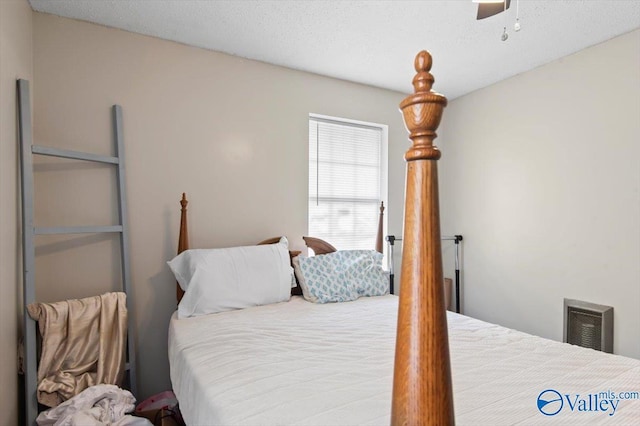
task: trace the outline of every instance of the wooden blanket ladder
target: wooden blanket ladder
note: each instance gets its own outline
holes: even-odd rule
[[[116,156],[106,156],[41,146],[33,145],[32,124],[29,82],[20,78],[17,82],[21,178],[22,220],[23,301],[25,306],[23,335],[24,343],[25,417],[26,424],[30,426],[35,424],[35,420],[38,414],[37,389],[37,343],[36,324],[27,312],[26,305],[36,302],[35,291],[35,236],[49,234],[118,233],[120,237],[121,268],[122,288],[127,295],[128,319],[126,377],[130,389],[135,396],[137,391],[136,374],[135,336],[132,318],[133,306],[131,299],[131,290],[125,181],[125,170],[122,119],[122,108],[118,105],[112,106],[113,132],[116,148]],[[116,166],[119,224],[110,226],[52,227],[34,227],[34,180],[33,155],[39,155],[110,164]]]

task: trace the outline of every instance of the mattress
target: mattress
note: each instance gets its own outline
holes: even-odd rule
[[[172,383],[187,425],[389,425],[397,306],[397,297],[388,295],[332,304],[313,304],[295,296],[288,302],[180,320],[174,314],[169,327],[169,354]],[[565,424],[640,424],[640,361],[556,342],[448,312],[449,334],[456,423],[460,425]]]

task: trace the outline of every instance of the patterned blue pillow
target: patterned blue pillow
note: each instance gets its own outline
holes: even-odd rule
[[[383,295],[388,292],[388,279],[381,266],[382,254],[369,250],[346,250],[333,253],[311,257],[299,256],[294,259],[294,268],[304,296],[306,300],[316,303],[341,302],[354,300],[361,296],[372,296]]]
[[[349,273],[350,279],[356,287],[358,292],[361,296],[379,296],[387,294],[389,290],[389,278],[382,267],[382,263],[383,255],[373,250],[354,250],[343,252],[350,263]]]

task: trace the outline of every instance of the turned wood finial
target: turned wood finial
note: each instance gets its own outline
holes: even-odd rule
[[[186,198],[186,193],[183,193],[180,201],[181,207],[181,219],[179,237],[178,251],[176,252],[179,254],[185,250],[189,249],[189,240],[187,224],[187,208],[188,202]]]
[[[407,129],[410,133],[409,138],[413,141],[413,145],[405,155],[407,161],[422,159],[439,159],[441,154],[438,148],[432,142],[437,136],[436,131],[440,123],[443,110],[447,103],[447,99],[442,95],[432,91],[431,89],[435,79],[430,72],[432,61],[431,55],[423,50],[417,54],[414,63],[416,74],[413,80],[414,94],[410,95],[401,102],[400,106]]]
[[[181,217],[179,235],[178,247],[177,254],[179,254],[188,249],[189,249],[189,240],[187,218],[187,206],[188,202],[186,198],[186,194],[182,192],[182,197],[180,201],[181,207]],[[178,283],[176,286],[176,292],[177,300],[179,303],[184,294],[184,292]]]
[[[385,202],[381,201],[379,217],[378,229],[376,239],[375,250],[380,253],[383,253],[383,236],[384,214],[384,209],[385,211],[384,203]]]
[[[414,66],[417,73],[413,80],[413,84],[415,93],[430,92],[434,82],[434,78],[430,71],[432,64],[432,57],[427,51],[423,50],[417,54],[414,62]]]
[[[440,151],[433,144],[442,113],[447,101],[445,97],[432,91],[433,77],[429,72],[432,63],[430,54],[422,50],[415,59],[416,75],[413,80],[415,92],[401,102],[400,107],[413,144],[406,154],[407,172],[405,197],[403,246],[395,359],[391,424],[395,426],[416,425],[454,425],[454,414],[443,279],[438,192],[437,161],[440,157]]]

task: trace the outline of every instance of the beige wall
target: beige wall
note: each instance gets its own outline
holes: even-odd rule
[[[18,163],[16,113],[16,78],[32,79],[33,68],[32,57],[32,12],[27,0],[1,0],[0,5],[0,242],[0,371],[0,387],[2,395],[0,399],[0,425],[16,425],[18,417],[16,342],[21,325],[21,293],[18,289],[20,264],[18,260],[19,240],[18,228],[19,222]]]
[[[563,297],[614,306],[615,337],[614,352],[640,359],[640,34],[638,30],[452,101],[446,111],[440,138],[443,155],[441,162],[441,198],[443,232],[464,234],[464,312],[472,316],[557,340],[562,340]]]
[[[100,153],[111,153],[109,107],[116,102],[123,107],[127,170],[127,184],[131,233],[131,257],[136,315],[141,391],[139,397],[170,388],[167,355],[167,325],[175,306],[175,283],[165,263],[175,254],[179,220],[179,196],[184,190],[189,194],[191,247],[251,244],[268,237],[286,234],[295,248],[302,248],[301,236],[306,233],[308,116],[309,112],[388,124],[390,147],[390,231],[400,234],[401,226],[404,174],[403,153],[409,145],[397,106],[403,94],[304,73],[91,24],[34,13],[35,133],[36,143]],[[36,188],[38,199],[36,222],[43,225],[107,223],[115,220],[115,212],[108,206],[114,195],[110,172],[104,168],[47,161],[38,163]],[[115,288],[118,276],[115,241],[100,236],[41,240],[38,253],[38,298],[45,299],[93,294],[97,288]],[[408,90],[412,73],[412,58],[407,58]]]
[[[408,144],[397,106],[402,94],[349,83],[72,20],[34,12],[34,128],[36,143],[99,153],[112,153],[109,107],[116,102],[123,106],[126,154],[132,272],[138,338],[140,398],[170,387],[166,354],[166,326],[175,306],[174,283],[165,263],[176,251],[180,192],[187,191],[190,201],[191,246],[195,247],[249,244],[270,236],[286,234],[297,249],[306,230],[307,180],[307,117],[309,112],[389,124],[389,233],[401,234],[404,170],[402,156]],[[638,331],[639,283],[638,122],[638,31],[451,102],[446,111],[439,143],[444,153],[441,168],[443,235],[458,233],[465,235],[464,311],[471,315],[559,340],[561,336],[562,296],[613,305],[616,310],[616,352],[640,357]],[[36,165],[37,225],[99,224],[115,222],[113,173],[109,168],[41,159]],[[38,298],[42,300],[84,296],[118,287],[117,242],[111,238],[84,236],[59,238],[45,237],[38,241]],[[17,186],[14,178],[7,187],[14,193]],[[454,246],[445,245],[445,260]],[[408,58],[408,83],[413,58]]]

